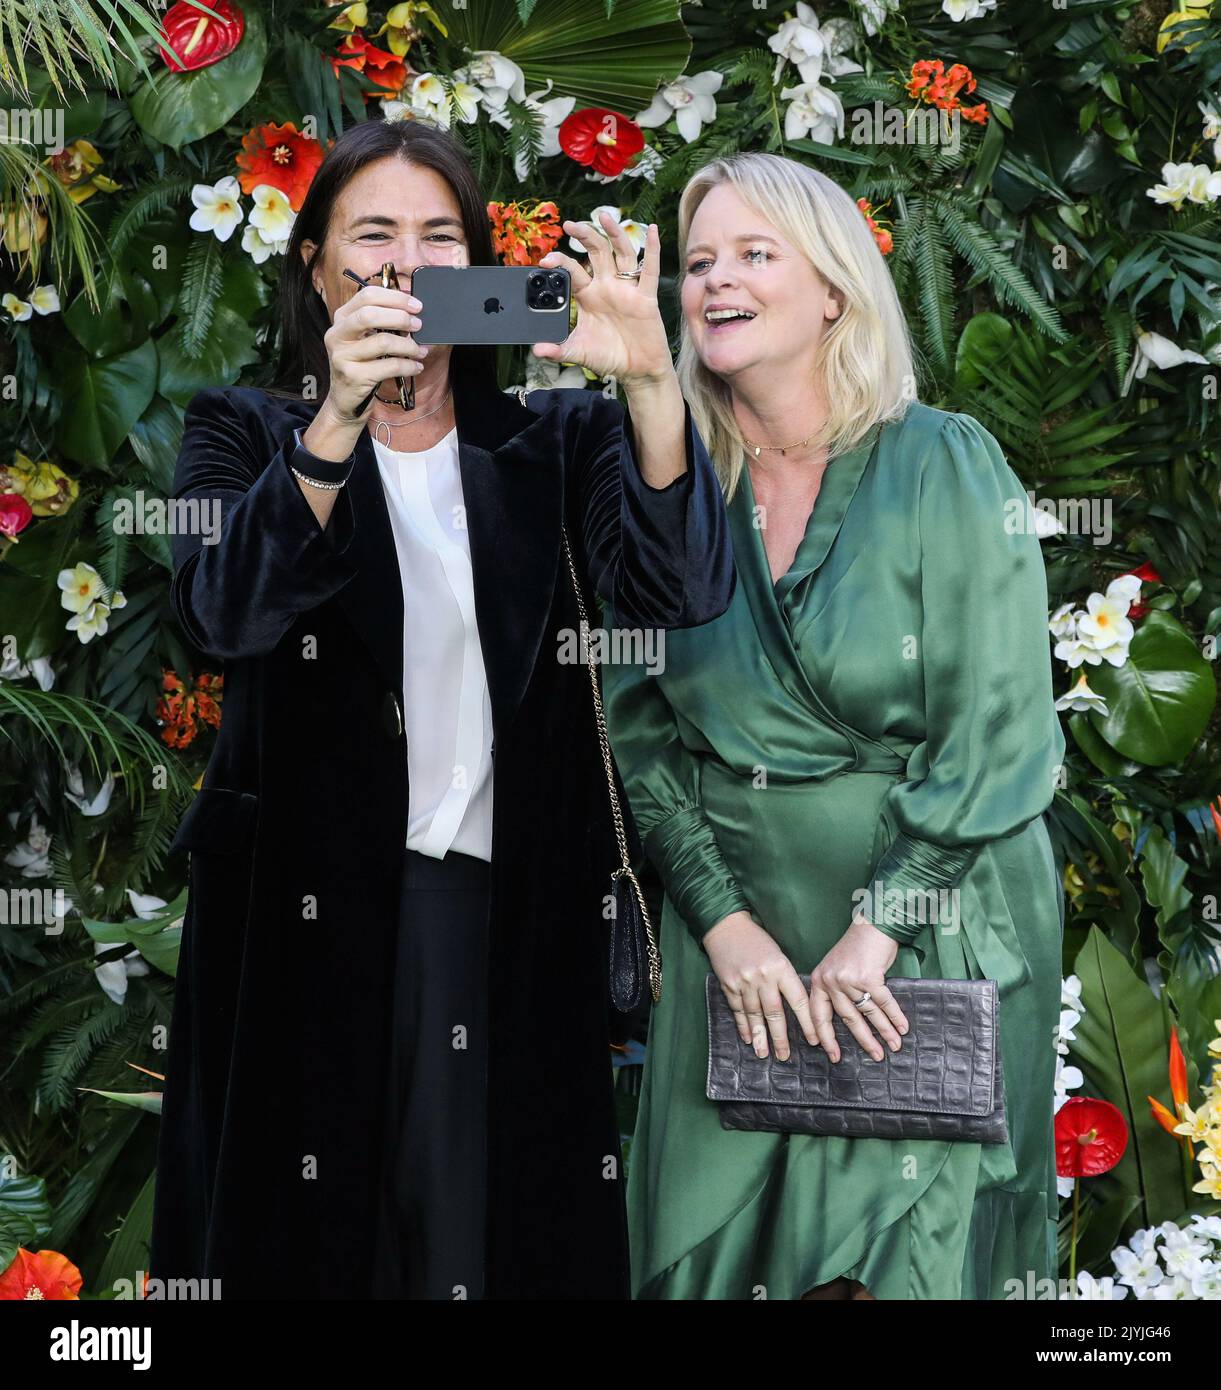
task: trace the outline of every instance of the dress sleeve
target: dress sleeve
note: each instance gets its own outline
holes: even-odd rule
[[[910,765],[927,771],[893,787],[883,805],[898,832],[875,866],[870,882],[881,883],[888,910],[876,927],[900,942],[911,943],[919,935],[923,913],[894,904],[920,904],[922,894],[955,889],[987,842],[1014,834],[1049,807],[1066,745],[1054,705],[1047,625],[1047,577],[1026,494],[994,437],[969,415],[949,415],[923,466],[918,513],[921,548],[922,629],[918,640],[923,678],[926,742],[914,751]]]
[[[709,930],[730,913],[752,906],[723,858],[714,830],[699,802],[696,755],[684,745],[674,712],[656,679],[642,664],[609,663],[602,664],[603,700],[609,738],[643,848],[658,870],[668,895],[698,945]]]
[[[578,483],[584,545],[590,579],[599,595],[613,605],[620,622],[631,627],[681,628],[701,625],[720,616],[729,607],[736,579],[724,497],[711,460],[684,401],[686,472],[661,489],[650,487],[640,472],[635,432],[648,429],[648,420],[634,420],[621,403],[589,390],[591,401],[582,429]]]
[[[186,409],[183,438],[175,470],[172,498],[197,522],[172,534],[173,576],[170,599],[185,633],[199,650],[227,660],[270,653],[298,615],[332,597],[357,572],[350,558],[356,525],[348,488],[341,488],[326,528],[321,528],[289,464],[298,446],[291,433],[269,461],[256,456],[252,433],[232,397],[221,387],[197,392]]]

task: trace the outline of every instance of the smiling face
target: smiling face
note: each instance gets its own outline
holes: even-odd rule
[[[728,380],[798,371],[809,380],[827,323],[840,315],[841,303],[804,254],[787,241],[779,230],[744,201],[732,184],[723,181],[711,189],[699,204],[689,230],[681,302],[691,343],[706,368]],[[724,316],[716,310],[743,310],[743,316]]]
[[[348,267],[364,278],[376,275],[385,261],[393,261],[401,289],[408,290],[412,270],[420,264],[463,266],[469,264],[469,250],[458,199],[449,183],[437,171],[388,156],[365,166],[346,183],[332,207],[324,248],[312,270],[312,282],[332,314],[360,288],[342,273]],[[307,263],[315,248],[315,243],[304,240],[301,249]]]

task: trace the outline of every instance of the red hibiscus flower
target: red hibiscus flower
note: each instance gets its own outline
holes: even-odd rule
[[[622,114],[603,108],[587,108],[570,114],[559,127],[558,138],[562,150],[577,163],[592,167],[597,174],[617,177],[644,147],[645,140],[642,128]]]
[[[1055,1114],[1054,1129],[1057,1173],[1060,1177],[1073,1178],[1096,1176],[1109,1171],[1121,1160],[1127,1146],[1128,1128],[1121,1112],[1112,1104],[1103,1100],[1084,1097],[1072,1097]]]
[[[79,1269],[60,1253],[49,1250],[34,1252],[19,1247],[15,1257],[0,1277],[0,1301],[78,1300],[82,1279]]]
[[[239,182],[243,192],[249,195],[260,184],[272,185],[286,195],[293,211],[299,211],[312,180],[323,158],[324,152],[319,142],[298,132],[294,124],[277,125],[270,123],[250,130],[242,139],[243,152],[236,156]]]

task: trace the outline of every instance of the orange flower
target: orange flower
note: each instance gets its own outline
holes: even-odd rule
[[[324,152],[319,142],[298,132],[294,124],[277,125],[270,123],[250,130],[242,139],[243,152],[236,156],[239,183],[244,193],[249,194],[260,184],[271,185],[286,195],[293,211],[299,211],[314,176],[323,158]]]
[[[910,80],[905,84],[908,95],[945,111],[959,111],[964,119],[977,124],[985,124],[988,118],[987,106],[982,103],[969,107],[963,105],[958,95],[961,91],[974,92],[977,83],[969,68],[962,64],[953,64],[947,73],[942,60],[920,60],[912,65]]]
[[[889,255],[893,250],[893,238],[891,232],[877,221],[875,217],[876,211],[866,198],[857,199],[857,205],[862,212],[882,254]]]
[[[535,200],[531,202],[488,202],[487,210],[492,226],[493,247],[505,265],[534,265],[557,244],[562,236],[558,206],[553,202]]]
[[[1167,1132],[1174,1134],[1176,1125],[1182,1121],[1189,1094],[1186,1061],[1177,1037],[1177,1030],[1172,1027],[1169,1042],[1169,1059],[1168,1072],[1173,1103],[1175,1108],[1174,1114],[1153,1097],[1148,1096],[1154,1118]]]
[[[179,676],[174,671],[164,670],[162,681],[163,694],[155,709],[155,716],[164,727],[161,733],[162,740],[170,747],[181,748],[188,746],[205,725],[218,728],[220,724],[223,676],[202,672],[195,679],[192,690],[188,690]]]
[[[1209,802],[1209,809],[1216,831],[1219,840],[1221,840],[1221,795],[1214,802]]]
[[[19,1247],[15,1257],[4,1273],[0,1273],[0,1300],[34,1301],[51,1300],[79,1300],[82,1277],[78,1268],[59,1252],[44,1249],[36,1253]]]
[[[346,37],[337,50],[340,57],[332,57],[331,62],[337,76],[340,67],[351,67],[361,72],[388,95],[397,95],[413,71],[403,60],[392,53],[377,48],[358,33],[352,33]]]

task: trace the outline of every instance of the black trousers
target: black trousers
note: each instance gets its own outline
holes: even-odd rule
[[[373,1297],[408,1299],[477,1299],[483,1297],[487,1186],[487,941],[491,864],[453,851],[440,860],[405,848],[395,978],[386,1140],[381,1157],[383,1216],[379,1222],[373,1272]]]

